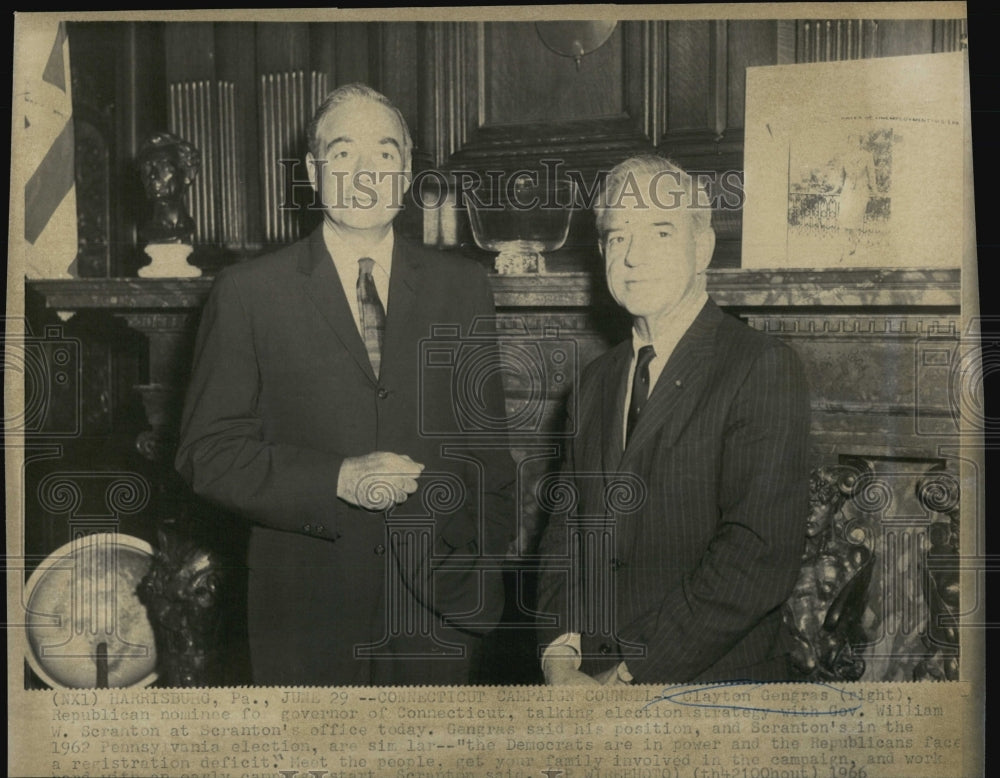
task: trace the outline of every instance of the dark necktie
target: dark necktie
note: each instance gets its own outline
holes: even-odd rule
[[[653,346],[647,345],[640,348],[637,355],[627,420],[625,444],[627,444],[638,421],[641,411],[649,396],[649,364],[656,355]]]
[[[361,320],[361,332],[374,373],[379,376],[386,315],[383,304],[379,297],[372,275],[374,261],[370,258],[359,258],[359,275],[357,283],[358,306]]]

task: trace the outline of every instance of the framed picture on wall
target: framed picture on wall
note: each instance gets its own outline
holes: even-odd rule
[[[964,101],[965,53],[935,54],[747,69],[745,172],[746,201],[743,231],[743,268],[908,267],[961,267],[966,165],[972,165],[965,149],[967,106]]]

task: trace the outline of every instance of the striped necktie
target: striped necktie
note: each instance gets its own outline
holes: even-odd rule
[[[379,376],[385,325],[385,310],[376,288],[372,274],[374,262],[371,258],[359,258],[359,274],[357,284],[358,307],[361,320],[361,332],[375,376]]]
[[[652,345],[641,346],[638,352],[632,386],[631,397],[628,410],[625,442],[626,446],[638,421],[642,409],[648,398],[649,392],[649,364],[656,355]]]

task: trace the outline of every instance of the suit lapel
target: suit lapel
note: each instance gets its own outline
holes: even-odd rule
[[[631,355],[631,341],[627,340],[617,346],[613,352],[610,363],[603,376],[601,397],[602,461],[602,471],[607,474],[617,471],[622,458],[623,442],[623,419],[626,388]]]
[[[366,349],[345,296],[344,288],[332,259],[326,249],[322,225],[313,232],[307,243],[308,251],[300,258],[299,269],[302,274],[301,282],[305,295],[310,299],[352,358],[373,383],[375,378]]]
[[[712,361],[715,333],[723,313],[709,300],[678,343],[658,379],[635,427],[621,461],[621,467],[626,470],[645,446],[658,437],[661,446],[672,446],[689,420],[702,395]]]
[[[647,481],[647,501],[659,499],[653,496],[657,474],[648,462],[640,462],[642,453],[655,441],[662,447],[669,447],[673,445],[693,415],[703,394],[712,362],[715,333],[722,316],[721,311],[709,300],[678,343],[661,373],[643,410],[621,459],[620,471],[635,473]],[[637,514],[617,523],[616,547],[623,558],[631,556],[640,533],[637,525],[640,518]]]
[[[381,379],[386,379],[387,372],[391,375],[408,361],[416,359],[413,349],[414,323],[412,315],[421,285],[422,276],[420,262],[411,253],[406,251],[404,243],[397,234],[394,242],[387,311],[385,335],[383,345]]]

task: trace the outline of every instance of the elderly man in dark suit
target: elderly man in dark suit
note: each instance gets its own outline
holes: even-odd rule
[[[577,437],[570,442],[563,475],[576,497],[573,508],[552,516],[539,550],[546,559],[539,590],[539,610],[548,615],[542,629],[542,666],[548,683],[657,683],[787,679],[786,659],[779,634],[780,608],[797,579],[808,511],[807,441],[809,422],[807,386],[799,360],[790,348],[723,313],[706,295],[706,272],[716,243],[705,192],[682,170],[656,155],[630,159],[612,169],[595,212],[610,294],[633,316],[633,336],[585,367],[575,395]]]
[[[481,636],[497,624],[504,603],[499,565],[512,533],[511,488],[513,463],[503,446],[475,445],[456,419],[456,403],[471,402],[491,419],[502,419],[505,407],[499,371],[489,371],[471,398],[455,398],[447,371],[424,369],[421,344],[439,324],[451,327],[451,348],[480,318],[494,315],[491,285],[480,267],[404,241],[391,227],[410,181],[412,143],[403,116],[385,97],[363,85],[347,85],[329,94],[310,125],[309,173],[324,209],[324,224],[305,239],[276,253],[231,267],[219,274],[202,317],[176,465],[197,493],[253,521],[249,549],[249,633],[253,679],[258,685],[468,683]],[[478,338],[478,350],[497,360],[496,339]]]

